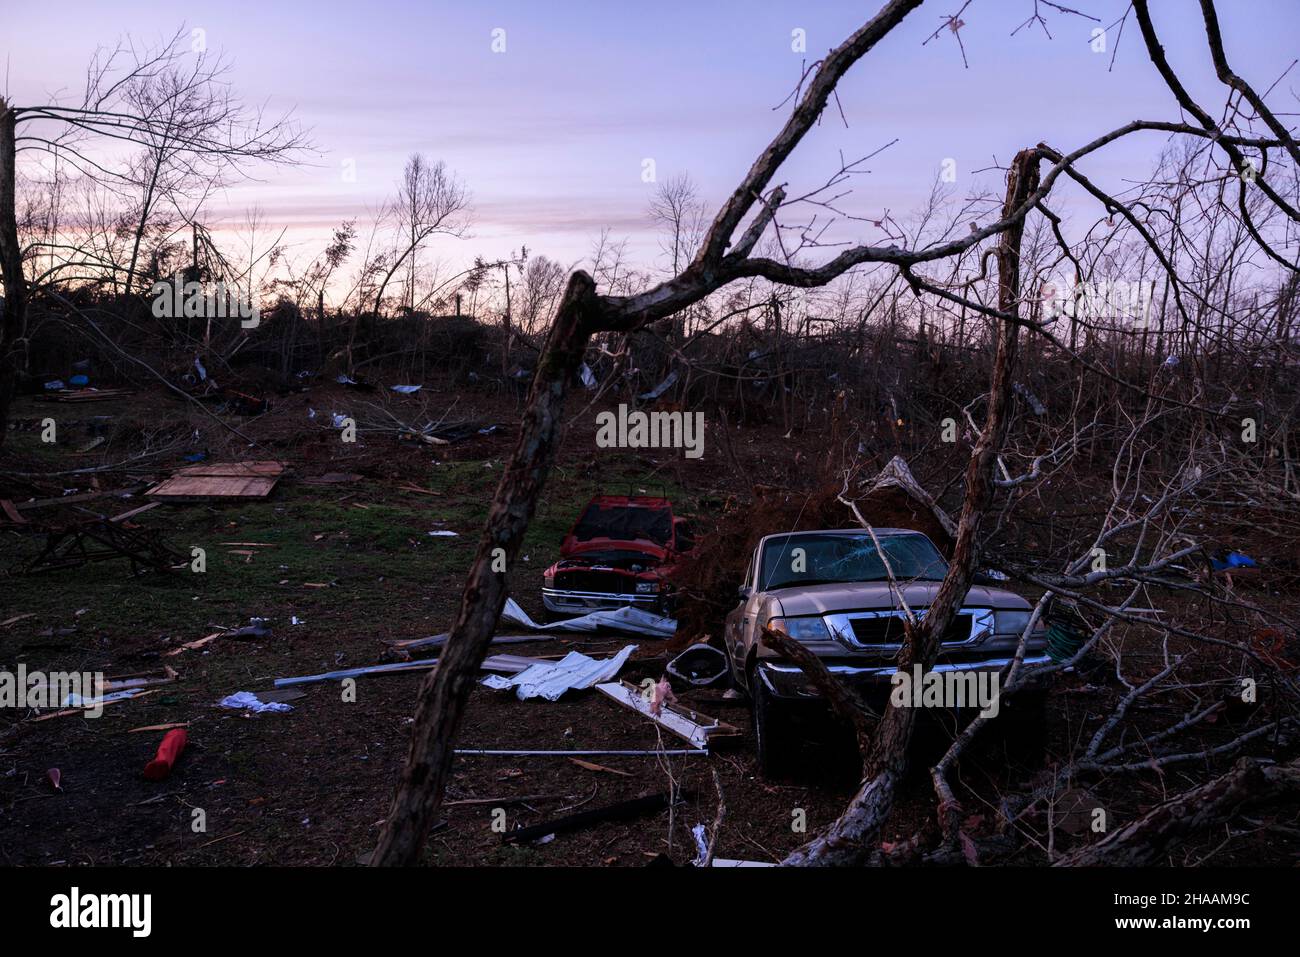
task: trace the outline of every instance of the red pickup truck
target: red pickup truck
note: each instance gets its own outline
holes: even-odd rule
[[[601,494],[592,498],[561,543],[561,558],[543,573],[543,602],[548,614],[561,617],[632,606],[664,614],[671,613],[672,599],[671,575],[679,558],[695,546],[689,520],[674,515],[671,500],[658,496]]]

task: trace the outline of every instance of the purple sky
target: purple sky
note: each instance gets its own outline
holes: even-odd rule
[[[244,207],[259,203],[270,222],[293,225],[291,238],[308,244],[346,217],[362,221],[392,192],[403,162],[413,150],[445,160],[471,188],[476,214],[471,240],[438,239],[431,249],[451,262],[502,255],[522,244],[567,264],[584,257],[602,226],[628,239],[643,265],[654,265],[658,252],[645,211],[653,187],[641,181],[642,160],[653,157],[660,180],[688,170],[714,209],[777,129],[783,114],[773,111],[797,82],[801,65],[837,43],[877,9],[877,2],[527,2],[204,2],[63,2],[15,4],[5,12],[0,51],[7,62],[8,90],[19,105],[48,100],[50,92],[79,90],[86,61],[94,48],[126,34],[152,41],[182,25],[205,29],[208,44],[234,58],[234,83],[247,101],[294,109],[321,151],[305,167],[260,172],[265,181],[236,187],[211,208],[210,223],[241,221]],[[839,92],[850,127],[831,114],[777,179],[807,188],[835,171],[840,151],[852,158],[901,140],[869,164],[846,208],[874,218],[887,208],[900,217],[922,204],[944,157],[956,159],[961,193],[975,186],[970,173],[1042,140],[1065,151],[1132,118],[1176,119],[1178,110],[1146,59],[1131,16],[1112,72],[1109,54],[1090,50],[1091,21],[1052,12],[1050,41],[1036,25],[1009,35],[1033,10],[1032,0],[974,0],[961,33],[971,67],[966,70],[952,35],[921,44],[961,0],[931,0],[849,73]],[[1296,0],[1219,1],[1229,61],[1260,89],[1269,87],[1297,56],[1300,8]],[[1198,7],[1193,0],[1162,0],[1154,6],[1169,58],[1214,114],[1224,97],[1210,70]],[[1103,186],[1117,189],[1146,172],[1163,142],[1157,134],[1123,143],[1083,166]],[[1106,26],[1119,18],[1127,0],[1071,0]],[[1300,75],[1290,74],[1273,94],[1277,109],[1293,112]],[[808,54],[791,51],[791,31],[806,30]],[[506,53],[491,52],[492,29],[506,30]],[[343,160],[355,160],[356,182],[343,181]],[[854,224],[858,238],[881,239],[868,224]],[[996,188],[998,176],[987,175],[977,182]]]

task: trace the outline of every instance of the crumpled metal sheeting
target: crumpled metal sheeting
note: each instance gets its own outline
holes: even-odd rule
[[[605,628],[658,638],[672,637],[676,631],[677,624],[675,619],[666,618],[629,606],[609,611],[599,611],[573,619],[545,624],[540,624],[532,620],[513,598],[508,598],[501,614],[501,619],[534,630],[552,632],[595,632]]]
[[[515,688],[517,697],[522,700],[539,697],[553,702],[570,689],[586,689],[615,677],[637,646],[627,645],[611,658],[597,660],[577,652],[571,652],[559,661],[538,663],[511,677],[489,676],[482,681],[484,685],[499,690]]]

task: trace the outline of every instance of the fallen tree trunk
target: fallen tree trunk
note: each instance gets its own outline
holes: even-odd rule
[[[1014,321],[1002,320],[998,336],[987,418],[967,465],[963,505],[950,567],[925,617],[917,623],[907,623],[898,668],[905,673],[918,663],[928,672],[938,658],[940,641],[969,590],[975,564],[980,525],[994,498],[994,467],[1006,434],[1012,393],[1012,375],[1017,355],[1019,325]],[[895,790],[904,773],[916,716],[914,707],[887,707],[864,761],[863,780],[845,811],[821,835],[790,854],[782,863],[791,866],[860,866],[868,862],[880,832],[892,812]],[[1020,251],[1023,220],[1002,234],[998,248],[999,308],[1004,314],[1018,316]],[[1009,170],[1004,212],[1017,209],[1038,185],[1039,151],[1030,149],[1018,153]]]
[[[1300,793],[1300,759],[1281,765],[1270,765],[1253,758],[1242,758],[1225,774],[1156,806],[1140,818],[1112,833],[1096,844],[1082,848],[1056,861],[1057,867],[1103,866],[1144,867],[1162,863],[1173,848],[1191,836],[1230,819],[1244,805],[1264,803]]]
[[[453,755],[453,742],[507,596],[505,573],[493,571],[494,553],[504,549],[507,566],[515,560],[559,443],[562,408],[570,382],[577,373],[599,305],[592,279],[580,270],[569,281],[533,382],[518,441],[501,480],[463,593],[460,608],[437,667],[422,681],[408,755],[385,827],[371,861],[377,865],[415,865],[442,799]]]

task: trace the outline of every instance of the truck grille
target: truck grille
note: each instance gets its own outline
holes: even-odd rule
[[[555,576],[554,588],[561,590],[606,593],[626,593],[634,590],[634,579],[630,576],[611,571],[573,570],[574,571],[560,571]]]
[[[863,617],[852,617],[849,622],[853,636],[857,643],[864,645],[900,645],[904,639],[904,620],[900,613],[888,615]],[[970,638],[973,618],[969,613],[958,613],[941,639],[944,644],[965,642]]]

